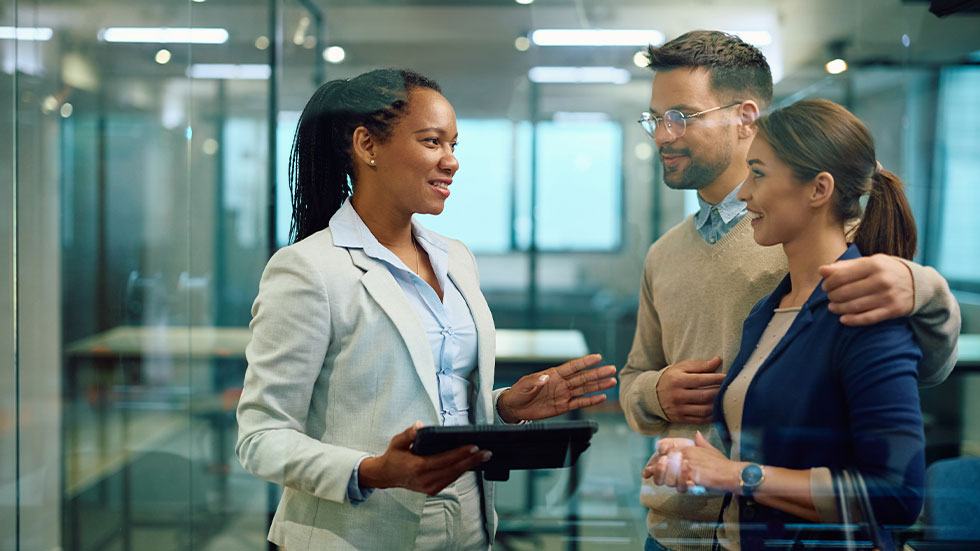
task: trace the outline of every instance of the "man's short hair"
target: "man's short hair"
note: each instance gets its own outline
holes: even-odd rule
[[[686,33],[658,47],[648,46],[649,68],[655,71],[664,71],[680,68],[704,68],[709,71],[711,82],[716,91],[729,92],[736,96],[747,94],[765,110],[772,103],[773,87],[770,66],[759,49],[743,41],[739,37],[718,31],[699,30]]]

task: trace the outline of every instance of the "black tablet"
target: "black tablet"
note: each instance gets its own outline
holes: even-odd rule
[[[466,445],[475,445],[484,450],[489,450],[494,454],[490,460],[479,465],[475,470],[482,470],[488,480],[507,480],[511,469],[534,469],[567,467],[575,464],[579,456],[589,445],[591,437],[599,429],[595,421],[567,421],[562,422],[529,423],[522,425],[474,425],[426,427],[419,429],[412,450],[416,455],[432,455]]]

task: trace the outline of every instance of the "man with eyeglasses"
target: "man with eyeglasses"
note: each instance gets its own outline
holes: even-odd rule
[[[788,269],[782,248],[756,245],[744,204],[736,199],[737,189],[748,174],[746,155],[755,132],[753,123],[772,101],[772,81],[769,67],[761,51],[731,35],[715,31],[692,31],[648,52],[654,76],[649,110],[638,122],[655,142],[661,158],[665,183],[673,189],[697,189],[700,210],[664,234],[650,248],[645,263],[634,343],[620,377],[620,399],[629,425],[643,435],[693,438],[698,430],[721,449],[719,438],[712,426],[712,405],[727,368],[739,350],[742,323],[755,303],[774,289]],[[833,310],[845,324],[868,324],[908,314],[923,353],[920,369],[920,387],[941,383],[953,368],[960,323],[959,309],[944,279],[933,269],[881,255],[840,262],[822,269]],[[723,497],[679,492],[644,481],[640,501],[649,508],[646,551],[711,549]]]

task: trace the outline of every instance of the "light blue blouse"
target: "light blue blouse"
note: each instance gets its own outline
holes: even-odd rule
[[[329,225],[336,246],[362,249],[365,254],[385,265],[419,316],[428,338],[436,368],[442,425],[461,425],[470,423],[469,409],[472,384],[470,377],[477,364],[477,337],[475,324],[468,306],[456,286],[448,276],[448,247],[443,239],[423,227],[413,219],[412,230],[417,242],[427,254],[438,282],[444,293],[441,301],[434,289],[393,253],[380,244],[358,215],[348,199],[331,219]],[[347,494],[353,503],[366,498],[369,493],[357,485],[357,463]]]

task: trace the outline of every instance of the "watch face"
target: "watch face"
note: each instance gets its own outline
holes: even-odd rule
[[[761,466],[756,464],[750,464],[745,466],[741,472],[741,481],[744,486],[754,487],[761,483],[763,476],[763,471]]]

